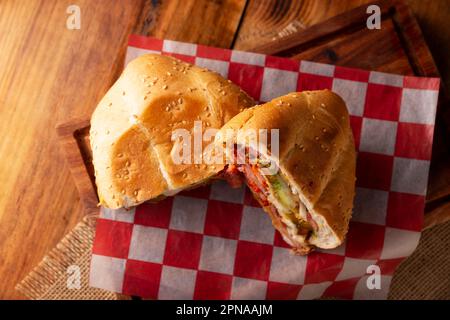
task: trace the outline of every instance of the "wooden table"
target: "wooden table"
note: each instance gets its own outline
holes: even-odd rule
[[[57,143],[55,125],[67,119],[90,114],[98,101],[121,71],[128,33],[132,32],[149,34],[158,37],[244,50],[293,31],[300,30],[369,1],[365,0],[338,1],[316,0],[293,1],[259,0],[235,0],[109,1],[77,0],[76,4],[81,8],[81,30],[66,29],[67,7],[75,2],[68,0],[32,0],[24,1],[2,0],[0,4],[0,126],[0,179],[2,185],[0,192],[0,298],[23,298],[13,288],[42,258],[84,215],[78,194]],[[446,0],[421,1],[411,0],[409,3],[419,21],[448,91],[450,87],[450,31],[446,23],[450,16],[450,2]]]

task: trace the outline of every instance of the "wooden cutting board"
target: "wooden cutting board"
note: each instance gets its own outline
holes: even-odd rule
[[[360,7],[316,25],[303,31],[293,33],[287,36],[257,47],[250,51],[319,62],[406,75],[427,76],[438,76],[438,72],[415,19],[406,5],[401,1],[380,1],[374,3],[380,6],[382,14],[381,30],[370,30],[366,28],[367,5]],[[87,213],[95,215],[98,211],[93,168],[89,143],[89,118],[70,120],[57,127],[58,136]],[[446,141],[444,138],[446,133],[445,121],[438,121],[436,130],[427,200],[424,228],[450,219],[450,174]],[[440,99],[442,104],[444,99]]]

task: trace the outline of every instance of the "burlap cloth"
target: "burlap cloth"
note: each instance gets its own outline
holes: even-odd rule
[[[89,299],[110,300],[127,299],[128,297],[97,289],[88,286],[90,257],[95,231],[95,217],[86,217],[45,257],[41,263],[15,287],[19,291],[30,299]],[[400,265],[393,278],[388,299],[450,299],[450,222],[436,226],[423,232],[419,245],[415,252]],[[72,265],[77,265],[80,269],[81,281],[79,289],[68,289],[67,284],[68,275],[67,268]]]

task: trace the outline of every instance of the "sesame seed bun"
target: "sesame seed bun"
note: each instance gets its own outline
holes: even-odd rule
[[[195,121],[203,121],[202,133],[208,128],[221,128],[225,123],[242,110],[255,104],[253,100],[238,87],[218,74],[167,56],[148,54],[139,57],[128,64],[120,77],[99,103],[91,118],[90,141],[92,149],[97,189],[101,205],[112,208],[130,207],[161,196],[174,194],[182,190],[203,183],[222,169],[224,165],[182,164],[174,164],[171,155],[177,142],[171,139],[173,129],[185,129],[192,133]],[[203,148],[209,143],[204,141]]]
[[[313,218],[320,226],[317,236],[310,238],[309,244],[322,248],[334,248],[342,243],[348,230],[348,226],[352,211],[355,188],[355,169],[356,157],[353,137],[350,125],[348,112],[344,102],[339,96],[328,90],[293,93],[275,99],[267,103],[247,109],[236,116],[227,123],[216,136],[216,143],[221,144],[225,141],[226,129],[279,129],[279,157],[274,160],[285,179],[298,196]],[[295,246],[295,240],[291,239],[284,225],[275,220],[272,213],[272,219],[276,228]],[[236,135],[233,139],[236,144],[244,144]],[[250,146],[256,149],[256,145]]]

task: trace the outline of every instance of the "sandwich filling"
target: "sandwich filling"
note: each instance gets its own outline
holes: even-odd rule
[[[232,164],[227,166],[224,176],[232,186],[238,186],[241,182],[238,177],[245,177],[246,183],[260,204],[261,204],[271,217],[274,227],[280,231],[285,241],[289,243],[299,254],[305,254],[311,251],[313,247],[309,242],[310,238],[315,236],[318,231],[318,226],[305,206],[301,201],[295,189],[290,186],[280,170],[275,175],[265,175],[260,171],[266,165],[258,159],[257,164]]]

